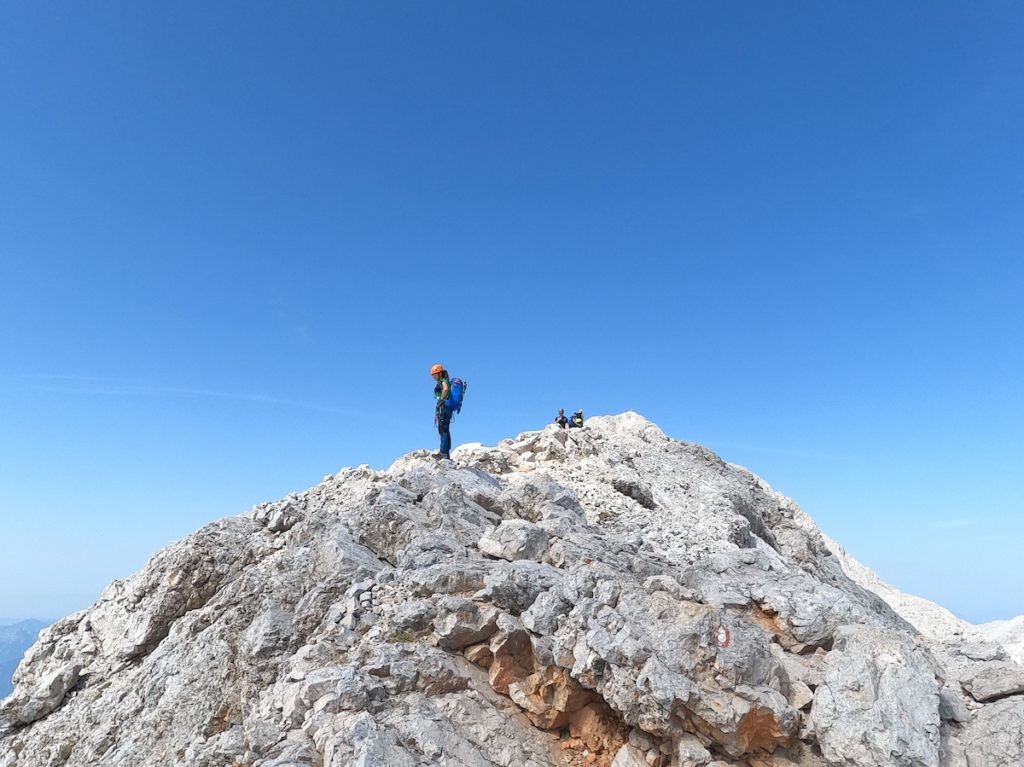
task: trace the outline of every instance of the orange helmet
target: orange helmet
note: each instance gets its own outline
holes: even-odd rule
[[[429,374],[434,375],[444,372],[444,367],[439,363],[433,365]]]

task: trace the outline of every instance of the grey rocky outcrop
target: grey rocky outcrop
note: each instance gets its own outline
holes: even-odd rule
[[[998,661],[989,661],[972,667],[960,680],[961,687],[978,702],[985,702],[1013,695],[1024,693],[1024,667],[1012,662]]]
[[[346,469],[307,491],[215,523],[157,553],[137,575],[109,587],[94,606],[45,630],[16,673],[14,693],[0,704],[0,767],[182,765],[198,767],[494,767],[798,767],[894,765],[1021,765],[1024,709],[1012,665],[997,647],[965,633],[920,632],[896,608],[849,577],[848,566],[800,508],[756,477],[701,447],[673,440],[637,414],[591,418],[584,429],[534,431],[492,446],[462,445],[451,461],[436,462],[424,451],[401,457],[388,470]]]
[[[886,632],[872,626],[846,625],[835,632],[833,650],[825,657],[821,682],[815,693],[811,713],[821,750],[829,764],[863,767],[884,764],[938,767],[940,744],[940,711],[941,671],[927,653],[921,652],[913,637],[899,632]]]
[[[529,521],[520,519],[504,520],[493,530],[486,533],[478,543],[480,551],[490,556],[512,561],[524,559],[541,562],[549,552],[548,534],[544,529]]]

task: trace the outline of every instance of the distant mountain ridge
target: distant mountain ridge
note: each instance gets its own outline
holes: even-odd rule
[[[34,619],[21,620],[16,622],[5,620],[0,623],[0,699],[8,696],[13,690],[11,678],[25,652],[36,640],[40,631],[48,624],[42,621]]]

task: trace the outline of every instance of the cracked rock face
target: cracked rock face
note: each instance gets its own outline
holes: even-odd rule
[[[402,457],[387,470],[345,469],[307,491],[210,525],[159,553],[133,578],[112,584],[93,607],[46,629],[15,675],[15,692],[0,704],[0,767],[183,765],[202,767],[589,767],[682,767],[963,766],[1024,764],[1020,668],[976,636],[921,634],[888,603],[853,581],[809,517],[759,479],[696,445],[674,441],[636,414],[591,419],[584,429],[534,431],[491,447],[463,445],[450,461],[437,462],[424,451]]]
[[[887,634],[873,627],[845,626],[837,631],[833,648],[825,659],[822,680],[814,696],[811,715],[823,753],[830,764],[872,764],[939,765],[940,724],[939,702],[941,672],[925,653],[918,652],[911,637],[899,633]]]

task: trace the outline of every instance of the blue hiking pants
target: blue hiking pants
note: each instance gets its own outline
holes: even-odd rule
[[[436,419],[440,438],[440,454],[450,455],[451,445],[450,424],[452,416],[452,411],[442,404],[438,406]]]

